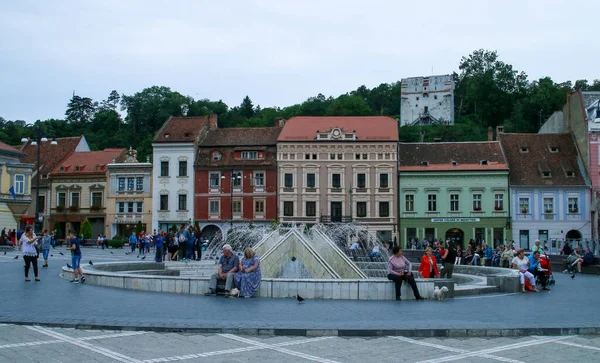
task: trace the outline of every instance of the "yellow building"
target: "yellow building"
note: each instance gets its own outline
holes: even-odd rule
[[[32,201],[31,196],[31,178],[34,166],[31,164],[22,163],[19,159],[25,155],[13,147],[1,142],[0,144],[0,228],[13,229],[23,228],[27,224],[31,224],[34,220],[25,218],[27,210]]]
[[[152,233],[152,162],[140,163],[137,159],[137,152],[130,148],[123,162],[114,162],[107,165],[106,219],[106,228],[105,235],[110,239],[116,235],[123,236],[129,236],[139,222],[142,226],[142,232]]]

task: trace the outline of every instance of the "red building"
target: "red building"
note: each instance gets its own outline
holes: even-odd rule
[[[223,231],[233,225],[241,223],[268,224],[277,219],[277,183],[276,146],[281,127],[268,127],[266,128],[244,128],[210,129],[198,144],[195,166],[195,187],[194,219],[199,223],[204,235],[211,235],[219,230]]]

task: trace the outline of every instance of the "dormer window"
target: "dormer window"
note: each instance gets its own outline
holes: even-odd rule
[[[453,166],[458,166],[458,162],[457,161],[453,161],[451,162]]]
[[[214,153],[213,151],[212,158],[214,160],[221,160],[222,156],[220,152],[216,151]]]
[[[65,172],[65,167],[63,166],[62,165],[59,169],[60,172]]]
[[[80,172],[80,165],[79,167],[78,165],[74,167],[74,171],[78,172],[79,170]]]
[[[170,134],[168,133],[164,133],[164,138],[169,138]]]
[[[542,172],[542,177],[545,178],[551,178],[551,172],[547,171],[543,171],[545,172]]]
[[[258,152],[256,151],[245,151],[241,153],[241,158],[244,159],[258,159]]]
[[[570,178],[574,178],[575,176],[575,172],[573,171],[567,171],[566,174],[567,177]]]
[[[488,162],[488,160],[481,160],[480,163],[480,165],[489,165]]]
[[[101,166],[100,165],[96,165],[95,167],[95,171],[101,171]]]
[[[425,166],[429,166],[429,162],[427,161],[422,161],[422,165]]]
[[[557,153],[559,152],[559,148],[555,146],[549,146],[549,149],[551,153]]]
[[[527,153],[529,152],[529,148],[526,146],[521,146],[519,149],[520,153]]]
[[[184,132],[184,137],[188,137],[192,134],[190,132]]]

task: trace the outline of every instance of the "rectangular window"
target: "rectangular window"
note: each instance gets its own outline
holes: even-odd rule
[[[240,200],[234,200],[232,205],[232,209],[233,213],[241,213],[242,204]]]
[[[459,210],[459,195],[457,194],[451,194],[450,197],[450,211],[453,212],[458,212]]]
[[[294,203],[290,201],[284,201],[284,216],[293,216],[294,214]]]
[[[388,181],[389,175],[386,173],[381,173],[379,176],[379,180],[380,188],[388,188]]]
[[[529,198],[519,198],[519,212],[525,214],[530,212],[529,203]]]
[[[136,190],[139,191],[143,191],[144,187],[144,178],[142,177],[136,177]]]
[[[101,206],[102,208],[102,199],[103,193],[101,192],[92,192],[91,195],[91,206],[100,208]]]
[[[312,217],[316,216],[316,202],[314,201],[310,201],[306,202],[306,216],[308,217]]]
[[[120,213],[124,213],[125,211],[125,203],[123,202],[118,202],[118,212]]]
[[[23,175],[15,175],[15,185],[14,189],[16,194],[24,194],[24,186],[25,176]]]
[[[66,193],[64,192],[58,192],[57,195],[57,206],[64,207],[66,206]]]
[[[160,195],[160,210],[165,211],[166,211],[169,209],[168,206],[168,195]]]
[[[129,213],[133,213],[134,211],[134,202],[127,202],[127,212]]]
[[[265,208],[264,207],[264,200],[256,200],[255,203],[254,207],[255,213],[264,213]]]
[[[476,211],[481,211],[482,209],[482,195],[480,194],[473,194],[473,210]]]
[[[181,161],[179,161],[179,172],[178,176],[181,177],[187,177],[187,161],[185,160]]]
[[[44,212],[45,208],[45,197],[44,195],[40,195],[38,198],[37,203],[39,212]]]
[[[342,153],[338,153],[337,155],[337,159],[340,160],[344,159],[343,158],[343,154]]]
[[[119,177],[118,180],[118,191],[125,191],[126,185],[126,178],[124,177]]]
[[[379,216],[382,217],[389,217],[389,202],[379,202]]]
[[[178,210],[183,211],[187,210],[187,195],[185,194],[181,194],[179,195],[178,196]]]
[[[494,209],[497,211],[501,211],[504,209],[503,206],[504,202],[503,204],[504,195],[502,194],[495,194],[495,200]]]
[[[543,198],[544,212],[545,213],[553,213],[553,198]]]
[[[576,197],[569,197],[568,200],[568,212],[571,213],[578,213],[578,198]]]
[[[254,180],[255,186],[264,186],[264,172],[255,172],[254,176]]]
[[[405,211],[408,212],[414,212],[414,195],[405,195]]]
[[[311,154],[307,153],[305,155],[305,160],[310,160],[310,155]]]
[[[284,184],[285,188],[292,188],[293,184],[293,174],[289,173],[285,173],[287,174],[284,174]]]
[[[70,206],[77,207],[81,206],[80,205],[80,199],[79,201],[80,196],[79,192],[72,192],[70,196]]]
[[[315,175],[314,173],[310,173],[308,174],[307,175],[307,185],[306,183],[307,188],[315,188],[316,182]]]
[[[312,154],[312,159],[315,160],[317,159],[317,154],[315,153]]]
[[[133,177],[128,177],[127,180],[127,191],[134,191],[135,178]]]
[[[437,210],[437,196],[434,194],[429,194],[428,197],[428,211],[431,212],[436,212]]]
[[[357,174],[357,187],[360,188],[366,188],[366,175],[363,173],[359,174]]]
[[[163,177],[168,177],[169,175],[169,162],[167,161],[161,161],[161,167],[160,172],[161,170],[160,176]]]
[[[258,152],[254,151],[245,151],[241,153],[241,158],[244,159],[258,159]]]
[[[220,201],[216,200],[210,200],[209,203],[209,213],[213,214],[217,214],[220,213]]]
[[[341,175],[339,174],[332,174],[332,187],[335,188],[341,188]]]
[[[357,202],[356,205],[356,213],[357,217],[366,217],[367,215],[367,203],[365,202]]]
[[[209,175],[209,184],[210,188],[218,188],[220,185],[220,174],[218,173],[211,172]]]
[[[242,173],[239,171],[235,171],[232,173],[233,179],[233,186],[236,187],[240,187],[242,183]]]
[[[143,213],[143,202],[137,202],[136,205],[136,212],[139,213]]]

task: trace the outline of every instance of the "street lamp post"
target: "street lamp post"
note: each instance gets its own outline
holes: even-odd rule
[[[44,142],[48,142],[48,138],[42,135],[39,125],[35,125],[34,128],[34,132],[33,137],[31,140],[31,146],[37,146],[37,152],[36,175],[36,181],[35,185],[36,189],[35,207],[34,231],[40,231],[39,224],[41,222],[40,213],[39,197],[40,171],[41,145]],[[30,139],[23,137],[21,140],[22,143],[27,143]],[[58,143],[54,137],[51,142],[51,145],[57,145]]]
[[[241,180],[242,178],[238,171],[235,175],[233,170],[230,170],[230,227],[234,226],[233,225],[233,185],[235,180]],[[225,175],[220,178],[225,179]]]

